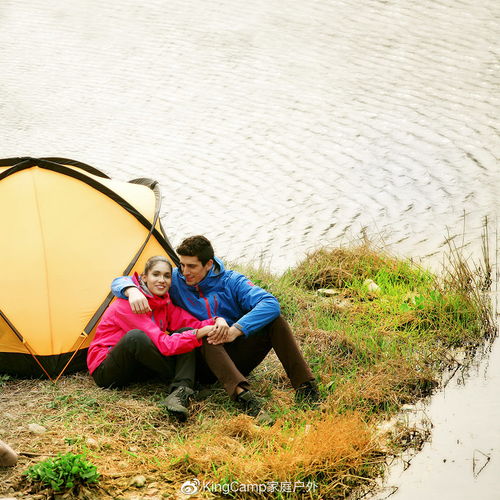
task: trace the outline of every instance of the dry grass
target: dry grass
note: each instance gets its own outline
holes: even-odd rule
[[[377,422],[397,412],[401,405],[430,394],[436,386],[440,371],[453,359],[449,351],[459,345],[471,350],[496,332],[489,307],[476,271],[454,254],[456,273],[446,273],[442,281],[425,271],[365,246],[347,249],[319,250],[279,278],[261,270],[244,270],[257,283],[277,295],[320,384],[324,402],[316,408],[294,406],[293,393],[282,368],[272,353],[251,377],[256,392],[267,398],[267,408],[277,419],[272,427],[258,426],[253,419],[237,413],[219,386],[212,387],[205,398],[193,402],[188,422],[180,425],[161,413],[157,405],[164,387],[153,382],[117,391],[99,389],[86,373],[64,377],[56,384],[41,380],[0,379],[0,436],[22,454],[17,467],[0,470],[0,494],[29,498],[29,485],[22,481],[22,474],[29,465],[61,452],[85,453],[89,461],[96,465],[102,477],[99,489],[80,490],[81,498],[183,498],[179,486],[192,478],[221,485],[261,483],[280,485],[281,493],[232,492],[232,498],[297,498],[297,492],[285,493],[289,485],[302,485],[301,495],[306,498],[345,498],[357,487],[370,484],[383,469],[383,444],[375,430]],[[338,288],[333,298],[318,297],[317,288]],[[371,293],[363,283],[370,278],[380,285],[380,293]],[[36,436],[27,427],[32,422],[46,427],[46,432]],[[147,483],[142,488],[132,484],[135,476],[144,475]],[[212,498],[221,494],[205,491],[191,498]],[[41,490],[38,498],[51,498],[50,490]]]
[[[157,384],[134,386],[124,391],[108,391],[97,388],[89,375],[77,374],[63,378],[56,386],[47,381],[22,380],[5,383],[0,398],[3,411],[0,421],[0,427],[21,455],[18,465],[12,469],[4,469],[1,473],[3,494],[8,494],[10,487],[28,497],[28,486],[22,482],[21,474],[30,465],[50,456],[68,452],[85,452],[89,461],[96,465],[101,475],[101,489],[96,491],[96,498],[109,496],[115,498],[140,493],[145,498],[158,496],[158,491],[169,498],[179,493],[180,485],[187,479],[198,477],[218,484],[236,480],[240,483],[264,483],[274,481],[296,482],[321,477],[326,482],[321,494],[342,495],[352,481],[345,481],[370,457],[377,457],[376,445],[371,436],[370,427],[357,412],[340,415],[296,408],[294,414],[279,418],[272,427],[259,426],[249,417],[217,403],[217,398],[224,398],[219,389],[207,400],[193,403],[193,415],[187,424],[172,422],[158,410],[154,401],[159,397]],[[129,485],[138,473],[147,478],[146,488],[140,489]],[[27,429],[30,423],[36,423],[48,429],[42,435],[35,435]],[[276,394],[287,407],[292,403],[287,390],[284,395]],[[39,492],[50,499],[50,491]]]

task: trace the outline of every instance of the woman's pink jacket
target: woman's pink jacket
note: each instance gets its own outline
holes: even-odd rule
[[[134,329],[142,330],[150,338],[161,353],[166,356],[180,354],[188,352],[201,345],[202,341],[196,338],[196,329],[215,324],[215,318],[211,318],[201,321],[197,319],[188,312],[172,303],[168,293],[162,297],[151,295],[146,295],[152,311],[144,314],[133,314],[128,300],[116,299],[105,311],[97,327],[95,335],[88,349],[87,365],[91,374],[102,362],[110,351],[127,332]],[[180,333],[169,334],[169,332],[186,327],[193,329]],[[139,285],[138,277],[136,273],[133,278],[134,282]]]

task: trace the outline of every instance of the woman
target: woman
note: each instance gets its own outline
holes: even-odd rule
[[[88,368],[97,385],[104,388],[121,387],[155,374],[166,382],[171,382],[169,389],[170,394],[161,405],[172,414],[183,420],[187,417],[187,402],[193,391],[195,371],[195,354],[193,350],[202,344],[201,339],[214,329],[217,318],[200,321],[183,309],[172,304],[168,292],[171,284],[172,266],[164,256],[154,256],[147,261],[144,271],[140,276],[136,273],[132,278],[134,282],[144,293],[148,300],[150,311],[143,314],[134,314],[127,300],[116,299],[105,311],[97,327],[95,336],[89,347],[87,358]]]

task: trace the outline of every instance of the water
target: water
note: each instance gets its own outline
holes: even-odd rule
[[[498,389],[500,381],[500,344],[495,342],[490,357],[484,358],[472,369],[467,378],[455,377],[447,387],[433,397],[430,405],[424,406],[418,413],[410,415],[420,429],[433,424],[431,439],[417,455],[395,460],[394,464],[381,492],[371,498],[378,500],[389,498],[397,500],[444,499],[468,499],[497,500],[500,496],[500,487],[498,483],[500,468],[500,428],[497,423],[500,412],[500,398],[498,398]],[[412,464],[408,469],[406,459]]]
[[[226,259],[259,263],[281,272],[318,246],[347,244],[364,232],[396,254],[421,258],[431,266],[439,266],[447,235],[462,234],[469,254],[477,259],[483,216],[490,216],[492,239],[496,238],[499,205],[498,68],[500,3],[495,0],[385,0],[241,1],[235,0],[150,2],[81,0],[2,0],[0,7],[0,121],[2,129],[0,156],[61,156],[83,161],[123,181],[143,176],[159,179],[164,197],[161,217],[174,247],[187,235],[203,233],[213,241],[218,254]],[[498,436],[488,434],[500,416],[495,406],[477,426],[497,451],[500,447]],[[458,469],[450,474],[481,486],[481,478],[500,463],[496,451],[478,481]],[[461,498],[462,488],[450,486],[433,498]],[[487,407],[498,399],[492,385],[482,397]],[[448,426],[457,420],[447,409],[440,414]],[[482,498],[493,498],[491,484],[481,490]],[[500,356],[493,354],[491,367]]]

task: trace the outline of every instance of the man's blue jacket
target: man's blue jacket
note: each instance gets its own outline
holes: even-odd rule
[[[172,276],[172,283],[169,293],[174,303],[188,311],[200,320],[218,316],[223,317],[230,326],[234,324],[246,335],[250,335],[264,327],[280,315],[280,307],[278,301],[272,294],[255,285],[246,276],[231,270],[226,270],[221,260],[214,258],[214,264],[203,280],[194,286],[187,285],[184,277],[178,268],[174,268]],[[125,276],[115,279],[112,284],[112,290],[115,296],[127,299],[123,292],[128,287],[135,286],[130,277]]]

